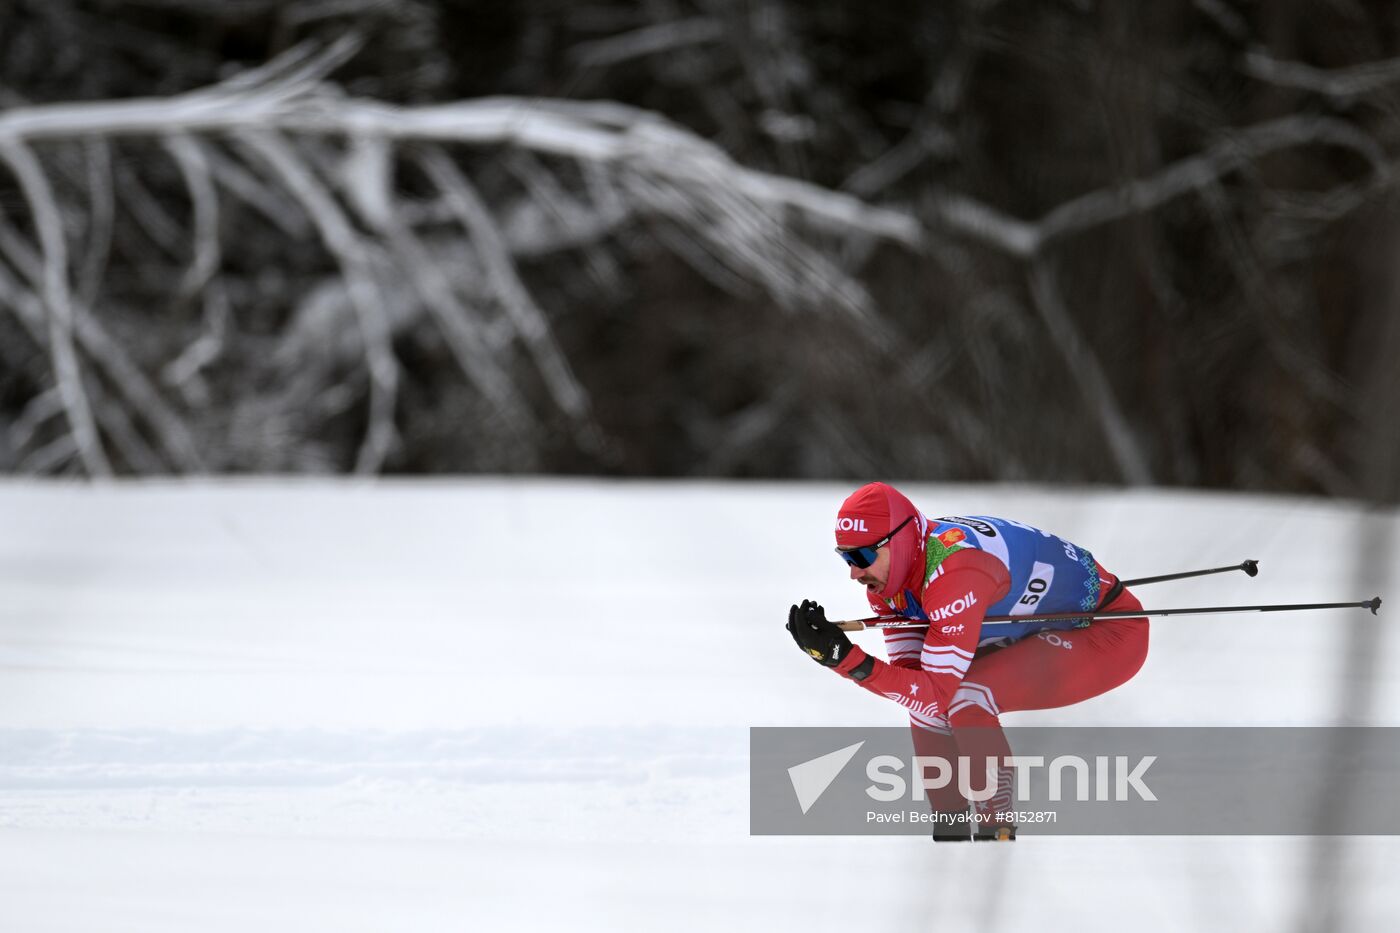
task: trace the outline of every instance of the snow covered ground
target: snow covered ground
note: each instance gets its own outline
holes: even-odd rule
[[[1003,846],[935,846],[921,838],[760,838],[748,836],[748,726],[902,724],[902,710],[823,671],[796,652],[782,626],[791,601],[819,598],[832,618],[864,615],[862,594],[830,552],[832,517],[847,485],[500,481],[379,483],[252,481],[100,485],[0,483],[0,931],[396,931],[492,929],[970,930],[1393,929],[1387,885],[1400,868],[1400,841],[1390,838],[1031,838]],[[1242,495],[907,485],[913,500],[934,514],[1002,514],[1045,527],[1088,546],[1108,568],[1132,576],[1260,559],[1260,578],[1231,575],[1152,587],[1147,605],[1347,600],[1380,594],[1399,601],[1397,514],[1349,505]],[[1400,725],[1400,643],[1389,630],[1396,600],[1378,620],[1363,612],[1160,619],[1145,670],[1119,691],[1066,710],[1010,715],[1008,724]]]

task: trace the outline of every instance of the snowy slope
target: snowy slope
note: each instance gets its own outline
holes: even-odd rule
[[[377,484],[252,481],[105,485],[0,483],[0,930],[397,930],[642,928],[664,921],[676,929],[988,929],[1175,930],[1188,927],[1388,929],[1384,882],[1400,865],[1400,843],[1387,839],[1027,839],[1013,846],[936,847],[919,838],[756,838],[748,836],[748,726],[902,724],[902,711],[802,659],[782,629],[789,602],[817,597],[835,618],[864,615],[862,594],[830,551],[830,520],[847,487],[828,484],[689,484],[494,480]],[[1132,576],[1259,558],[1263,573],[1161,585],[1143,593],[1149,606],[1356,599],[1396,593],[1397,516],[1345,504],[1221,495],[908,485],[913,500],[935,514],[1004,513],[1085,543],[1108,568]],[[1267,725],[1354,722],[1400,725],[1400,643],[1367,613],[1161,619],[1145,670],[1121,690],[1066,710],[1010,715],[1008,723]]]

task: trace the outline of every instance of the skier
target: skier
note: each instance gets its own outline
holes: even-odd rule
[[[1149,626],[1146,617],[1092,620],[1085,619],[982,625],[984,615],[1140,610],[1142,604],[1084,548],[1022,523],[988,516],[927,517],[893,486],[870,482],[845,499],[838,513],[835,534],[838,554],[850,567],[850,578],[864,585],[871,606],[880,617],[909,619],[909,626],[884,627],[888,664],[856,647],[814,600],[791,606],[787,628],[798,645],[817,661],[871,691],[907,708],[917,754],[952,760],[964,754],[976,763],[994,755],[999,763],[1011,753],[999,719],[1005,712],[1063,707],[1097,696],[1131,679],[1146,659]],[[1011,809],[1011,768],[998,768],[996,792],[971,811],[956,789],[928,790],[937,841],[1015,839],[1015,822],[996,818]]]

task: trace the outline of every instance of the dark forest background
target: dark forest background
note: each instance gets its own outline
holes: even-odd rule
[[[1400,335],[1396,175],[1400,141],[1400,5],[1383,2],[798,2],[794,0],[524,0],[508,3],[407,0],[0,0],[0,471],[29,474],[296,473],[540,473],[624,476],[828,477],[1154,484],[1400,499]]]

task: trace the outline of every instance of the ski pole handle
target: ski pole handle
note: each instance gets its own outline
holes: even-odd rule
[[[1214,574],[1237,571],[1242,571],[1252,578],[1258,575],[1258,560],[1250,559],[1236,565],[1133,579],[1121,581],[1123,586],[1127,587]]]

